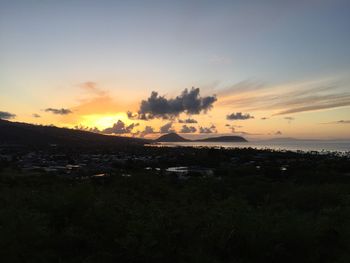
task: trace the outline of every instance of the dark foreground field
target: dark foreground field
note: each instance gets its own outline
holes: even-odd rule
[[[258,171],[249,166],[221,167],[215,170],[214,176],[204,178],[196,176],[182,181],[173,176],[142,169],[129,169],[127,177],[116,171],[109,178],[72,179],[44,174],[33,175],[18,171],[10,167],[2,168],[0,174],[0,262],[198,262],[350,262],[350,176],[347,171],[350,163],[340,160],[317,165],[302,165],[283,175],[273,169]]]

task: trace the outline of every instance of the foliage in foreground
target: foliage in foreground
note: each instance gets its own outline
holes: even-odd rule
[[[134,172],[131,177],[122,177],[117,174],[103,180],[86,180],[76,181],[50,176],[18,176],[12,171],[2,171],[0,178],[0,255],[1,262],[186,262],[350,262],[350,181],[347,176],[318,170],[298,171],[291,175],[283,178],[251,173],[242,169],[233,169],[211,178],[193,178],[184,181],[151,172]]]

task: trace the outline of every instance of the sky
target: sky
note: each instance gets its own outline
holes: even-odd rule
[[[350,2],[346,0],[240,1],[164,1],[52,0],[0,0],[0,118],[14,121],[73,128],[126,136],[155,137],[173,130],[189,138],[224,135],[239,135],[256,139],[287,137],[319,139],[350,139]]]

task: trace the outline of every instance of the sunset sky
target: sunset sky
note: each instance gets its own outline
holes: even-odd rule
[[[238,1],[115,1],[99,0],[91,1],[59,0],[0,0],[0,118],[15,121],[83,129],[116,135],[156,137],[162,132],[176,131],[188,137],[208,136],[222,134],[242,135],[249,138],[260,139],[279,137],[334,139],[350,139],[350,0]]]

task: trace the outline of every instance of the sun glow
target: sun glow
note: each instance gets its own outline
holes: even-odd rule
[[[80,124],[83,126],[86,126],[91,128],[96,127],[101,130],[110,127],[119,120],[123,121],[124,123],[128,123],[128,119],[125,113],[121,112],[113,115],[87,115],[81,116],[81,120]]]

